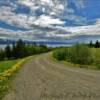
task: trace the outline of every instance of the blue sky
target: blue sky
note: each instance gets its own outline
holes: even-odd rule
[[[58,41],[64,40],[68,40],[77,37],[89,36],[93,38],[93,37],[100,36],[100,0],[0,0],[0,38],[10,38],[12,39],[19,38],[31,40],[60,40]]]

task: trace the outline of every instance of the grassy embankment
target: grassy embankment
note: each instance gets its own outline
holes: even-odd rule
[[[68,47],[57,48],[59,49],[54,50],[52,56],[53,54],[53,58],[52,59],[56,61],[60,61],[60,62],[65,64],[69,66],[76,67],[91,69],[95,69],[99,70],[100,68],[100,48],[91,48],[87,46],[81,45],[77,45],[73,46],[68,48]]]
[[[0,63],[0,100],[2,99],[2,98],[7,92],[10,88],[10,84],[12,79],[12,77],[16,71],[18,71],[21,67],[21,65],[27,61],[27,60],[31,58],[31,56],[29,57],[17,60],[2,61]]]

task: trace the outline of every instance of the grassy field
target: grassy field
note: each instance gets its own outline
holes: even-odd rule
[[[8,61],[1,61],[0,64],[0,73],[1,73],[10,68],[19,61],[17,60],[10,60]]]

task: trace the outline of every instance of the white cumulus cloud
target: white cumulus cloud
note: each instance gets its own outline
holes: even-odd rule
[[[55,18],[53,18],[49,16],[43,15],[41,15],[34,23],[35,25],[39,25],[44,27],[45,25],[45,27],[48,26],[57,24],[58,25],[64,24],[66,22],[59,20],[61,19]]]

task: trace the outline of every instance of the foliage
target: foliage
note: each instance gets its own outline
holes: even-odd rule
[[[0,61],[4,60],[5,56],[5,52],[1,49],[0,52]]]
[[[91,47],[94,48],[92,47],[96,48],[100,48],[100,42],[97,40],[94,44],[91,40],[89,46],[90,47]]]
[[[9,79],[6,77],[1,77],[0,75],[0,100],[2,100],[3,96],[5,95],[8,90],[10,85],[9,84]]]
[[[66,59],[67,49],[65,48],[60,48],[62,49],[58,49],[53,52],[53,56],[58,60],[65,60]]]
[[[80,64],[80,67],[82,64],[83,67],[90,68],[100,69],[100,48],[95,48],[91,47],[93,48],[88,47],[88,45],[81,44],[77,44],[71,47],[67,47],[59,48],[54,51],[53,52],[53,57],[57,59],[58,60],[65,60],[66,62],[66,60],[73,63],[78,64]],[[87,66],[83,66],[83,65],[87,65]],[[93,46],[93,45],[91,42],[92,46]],[[91,66],[88,66],[89,64]]]
[[[7,58],[10,58],[12,56],[11,51],[11,49],[9,45],[8,44],[5,48],[5,52],[4,50],[5,54],[6,59]]]
[[[88,64],[92,63],[93,59],[91,52],[91,51],[88,46],[84,45],[76,44],[75,46],[67,48],[64,48],[58,49],[53,52],[53,57],[54,57],[58,60],[66,60],[70,61],[74,63],[81,64]]]
[[[84,64],[90,64],[92,61],[92,57],[91,50],[87,47],[89,46],[77,44],[75,46],[71,48],[71,60],[73,63]]]
[[[16,59],[25,57],[36,54],[47,52],[51,50],[52,49],[48,47],[43,45],[36,45],[34,42],[34,45],[25,44],[21,39],[17,41],[16,44],[11,45],[13,46],[7,45],[3,51],[1,48],[0,53],[0,59],[1,61],[5,59]]]
[[[100,48],[91,48],[93,57],[93,64],[96,65],[97,69],[100,69]]]
[[[94,45],[92,41],[91,40],[89,46],[92,47],[94,47]]]

